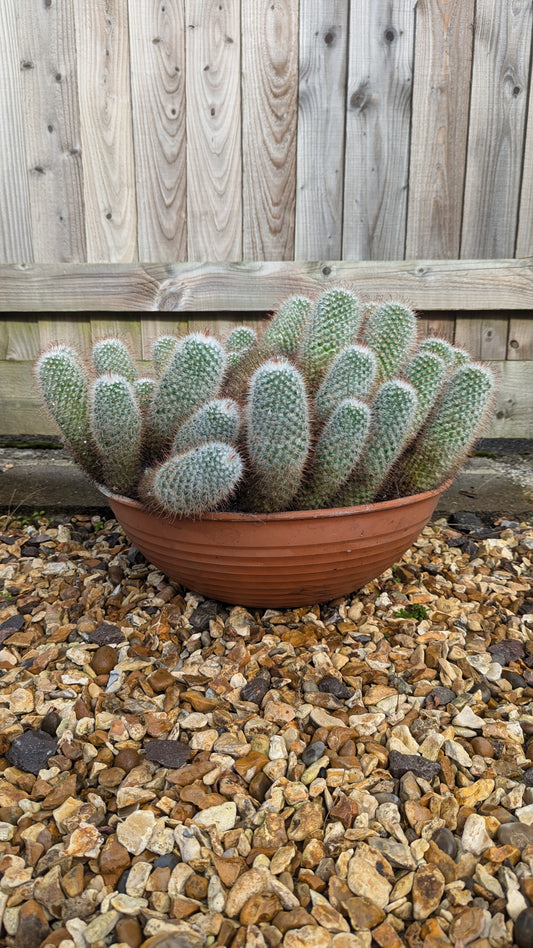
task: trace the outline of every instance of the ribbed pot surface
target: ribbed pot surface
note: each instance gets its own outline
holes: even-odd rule
[[[234,604],[262,607],[289,607],[326,601],[353,592],[394,564],[419,535],[431,516],[440,495],[449,484],[437,489],[397,500],[355,507],[270,514],[210,513],[199,519],[170,519],[147,510],[138,502],[103,491],[116,517],[126,534],[147,559],[173,580],[206,597]]]

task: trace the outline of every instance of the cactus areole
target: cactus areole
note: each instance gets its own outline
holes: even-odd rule
[[[284,301],[261,333],[239,326],[224,340],[202,333],[154,340],[151,371],[138,375],[135,359],[123,339],[99,340],[86,358],[66,345],[55,345],[38,358],[34,372],[42,399],[77,462],[100,487],[128,535],[149,560],[190,589],[225,601],[260,606],[306,604],[347,594],[390,567],[414,541],[487,421],[494,398],[494,379],[489,369],[446,341],[419,339],[416,315],[402,302],[362,303],[350,288],[334,287],[311,299],[299,294]]]

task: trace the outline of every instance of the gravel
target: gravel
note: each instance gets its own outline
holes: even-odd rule
[[[203,948],[210,945],[258,948],[441,948],[451,945],[497,948],[533,945],[533,526],[508,519],[495,524],[433,522],[393,570],[346,599],[289,610],[255,610],[215,603],[170,583],[129,544],[114,520],[78,516],[3,525],[0,542],[0,944],[20,948]]]

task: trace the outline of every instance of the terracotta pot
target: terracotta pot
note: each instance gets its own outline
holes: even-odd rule
[[[173,580],[207,597],[234,604],[262,607],[298,606],[325,601],[353,592],[394,564],[419,535],[431,516],[442,492],[449,486],[449,482],[434,490],[400,499],[355,507],[289,512],[261,515],[237,513],[209,513],[198,519],[172,519],[152,512],[136,501],[102,490],[125,533],[146,558]]]

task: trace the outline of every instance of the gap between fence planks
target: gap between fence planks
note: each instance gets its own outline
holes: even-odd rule
[[[365,299],[397,297],[408,302],[417,310],[533,310],[533,258],[503,260],[439,261],[291,262],[141,265],[70,264],[43,266],[26,264],[0,266],[0,311],[15,312],[137,311],[196,312],[225,311],[262,311],[274,309],[287,296],[297,293],[316,295],[326,286],[347,283]]]

